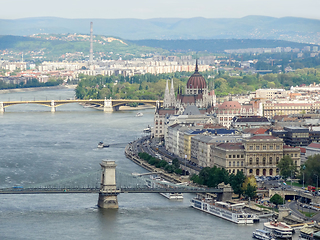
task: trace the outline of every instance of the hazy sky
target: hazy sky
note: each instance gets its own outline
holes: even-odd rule
[[[198,17],[213,18],[237,18],[249,15],[260,15],[278,17],[290,16],[307,18],[320,19],[320,0],[219,0],[221,1],[213,0],[54,0],[50,1],[44,0],[0,0],[0,19],[13,19],[29,17],[33,17],[50,16],[68,18],[136,18],[144,19],[153,18],[167,18],[171,17],[184,18]]]

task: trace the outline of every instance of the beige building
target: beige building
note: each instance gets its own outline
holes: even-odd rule
[[[320,109],[320,102],[305,102],[307,101],[301,102],[292,102],[294,101],[278,102],[266,101],[264,105],[264,111],[263,116],[268,118],[272,118],[277,115],[284,115],[299,114],[303,114],[313,112],[316,110]]]
[[[223,167],[230,173],[236,174],[239,171],[243,171],[245,175],[262,176],[274,176],[280,174],[277,165],[282,158],[286,155],[290,156],[297,167],[300,168],[300,147],[291,147],[283,144],[283,140],[279,138],[269,135],[256,135],[250,138],[243,139],[242,143],[223,143],[211,147],[211,154],[210,156],[214,165],[218,167]]]

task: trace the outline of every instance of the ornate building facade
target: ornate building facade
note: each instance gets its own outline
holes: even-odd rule
[[[184,94],[180,88],[179,88],[176,96],[174,88],[173,80],[171,80],[171,86],[169,91],[169,83],[167,79],[165,92],[164,97],[163,107],[157,107],[155,112],[153,134],[154,137],[160,139],[164,137],[165,133],[165,127],[166,119],[171,115],[189,115],[210,113],[214,113],[214,107],[216,103],[216,98],[214,90],[210,91],[205,80],[198,70],[198,65],[196,60],[195,72],[192,75],[188,80]],[[193,111],[196,106],[197,110]],[[189,107],[188,111],[185,110]]]

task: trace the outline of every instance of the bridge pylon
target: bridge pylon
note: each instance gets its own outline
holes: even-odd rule
[[[55,112],[56,110],[55,104],[54,100],[51,100],[51,105],[50,103],[51,107],[51,112]]]
[[[104,104],[104,112],[113,112],[112,99],[113,98],[107,99],[105,97]]]
[[[102,170],[101,179],[101,183],[98,202],[98,207],[102,208],[111,209],[117,209],[118,207],[118,203],[117,196],[120,192],[120,191],[116,189],[116,175],[115,171],[116,167],[115,161],[108,161],[104,160],[100,163]]]
[[[3,102],[0,102],[0,113],[3,113],[5,110]]]

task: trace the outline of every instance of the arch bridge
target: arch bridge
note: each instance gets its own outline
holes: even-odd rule
[[[115,99],[109,98],[111,99],[100,99],[78,100],[80,99],[72,100],[51,100],[17,101],[6,101],[0,102],[0,113],[5,112],[5,108],[6,108],[13,105],[24,104],[36,104],[46,106],[51,108],[51,112],[55,112],[56,111],[56,107],[66,104],[72,103],[87,104],[89,105],[98,107],[102,109],[106,112],[118,111],[120,107],[120,106],[124,106],[131,103],[140,103],[150,105],[157,107],[158,107],[162,106],[163,102],[162,100],[144,100],[122,99]]]

